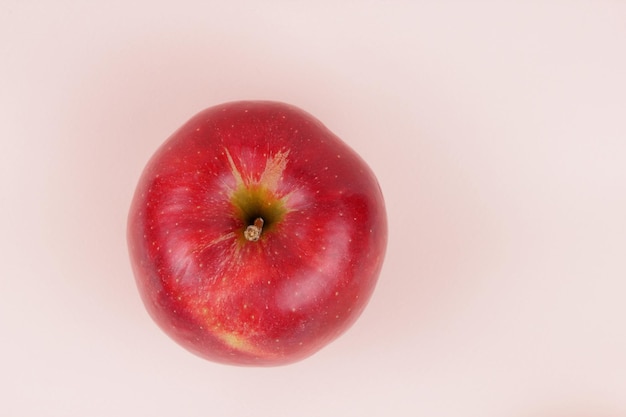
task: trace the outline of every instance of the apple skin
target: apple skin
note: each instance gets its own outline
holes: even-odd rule
[[[308,357],[336,338],[351,326],[362,312],[374,290],[382,265],[387,243],[387,222],[383,196],[373,172],[355,152],[311,115],[291,105],[268,101],[238,101],[211,107],[197,114],[172,135],[154,154],[141,175],[130,209],[127,234],[131,263],[140,295],[150,315],[166,334],[188,350],[208,360],[235,365],[272,366],[288,364]],[[260,223],[263,218],[263,226],[256,229],[258,240],[246,239],[246,229]]]

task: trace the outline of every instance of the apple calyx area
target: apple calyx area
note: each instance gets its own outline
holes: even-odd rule
[[[243,174],[237,167],[230,153],[226,150],[232,174],[237,184],[230,194],[230,202],[235,211],[235,217],[245,226],[242,235],[246,242],[256,242],[260,240],[262,235],[275,229],[288,211],[286,204],[288,195],[279,196],[277,192],[278,184],[281,179],[287,163],[288,151],[275,154],[267,159],[265,167],[258,180]]]

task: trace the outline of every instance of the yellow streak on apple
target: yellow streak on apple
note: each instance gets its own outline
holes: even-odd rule
[[[257,184],[263,186],[272,192],[276,191],[283,172],[287,164],[288,160],[289,150],[285,151],[279,151],[275,155],[268,157],[265,168]],[[244,181],[244,176],[239,172],[229,151],[225,147],[225,152],[227,156],[232,173],[236,181],[237,187],[247,186],[254,182],[252,178],[246,178]]]
[[[258,351],[249,342],[239,335],[232,333],[226,332],[217,334],[221,341],[230,347],[239,351],[254,354]]]

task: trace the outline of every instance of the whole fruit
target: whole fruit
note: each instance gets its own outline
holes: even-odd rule
[[[187,122],[163,144],[149,161],[138,183],[129,214],[128,233],[129,252],[137,285],[147,310],[158,325],[178,343],[201,357],[218,362],[241,365],[280,365],[300,360],[316,352],[350,327],[364,309],[374,289],[383,261],[387,239],[387,224],[383,198],[374,174],[358,155],[316,119],[300,109],[283,103],[263,101],[244,101],[223,104],[202,111]]]

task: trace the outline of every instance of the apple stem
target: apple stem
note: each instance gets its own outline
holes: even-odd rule
[[[264,220],[260,217],[255,219],[254,224],[247,226],[244,232],[244,237],[249,241],[255,241],[259,240],[262,231]]]

